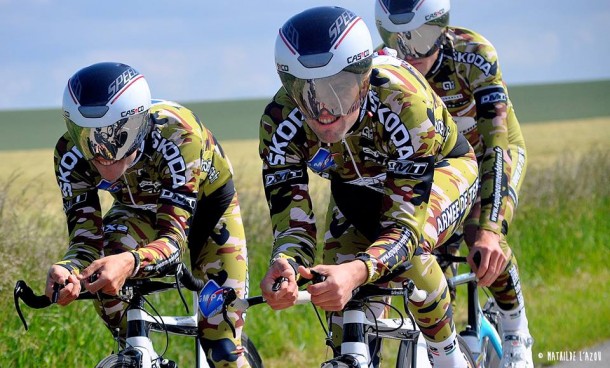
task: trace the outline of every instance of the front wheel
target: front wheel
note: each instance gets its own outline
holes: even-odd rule
[[[244,349],[244,354],[251,368],[263,368],[264,366],[261,358],[253,342],[249,338],[246,334],[242,333],[241,338],[242,345]]]
[[[402,341],[399,348],[396,367],[399,368],[412,368],[412,358],[414,343],[409,341]],[[472,354],[464,339],[458,334],[457,337],[459,347],[470,367],[476,367]],[[418,355],[417,360],[430,358],[426,356],[422,357]]]

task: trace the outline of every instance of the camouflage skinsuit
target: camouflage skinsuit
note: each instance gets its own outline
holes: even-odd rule
[[[496,51],[492,44],[482,36],[470,30],[457,27],[447,27],[446,40],[439,52],[438,58],[426,76],[427,80],[444,102],[457,124],[460,131],[469,141],[475,150],[480,168],[480,187],[479,198],[465,224],[466,243],[471,246],[474,239],[474,232],[479,228],[491,231],[500,236],[500,244],[509,261],[504,271],[489,288],[502,310],[513,310],[524,303],[518,302],[522,297],[516,259],[505,239],[518,202],[518,195],[526,170],[526,149],[524,139],[504,82]]]
[[[144,278],[159,274],[180,260],[188,245],[194,275],[206,281],[212,279],[220,285],[231,285],[242,298],[247,293],[247,256],[245,236],[236,192],[233,185],[231,165],[215,138],[191,111],[174,103],[155,100],[149,111],[153,126],[134,163],[117,182],[110,183],[103,179],[92,164],[83,158],[67,133],[57,143],[55,153],[55,170],[63,198],[70,240],[69,248],[60,264],[76,274],[101,256],[128,251],[135,252],[140,261],[139,269],[133,277]],[[208,360],[213,367],[248,367],[243,354],[238,354],[243,321],[240,315],[232,313],[230,317],[238,331],[237,340],[221,317],[200,321],[199,326]],[[96,309],[111,331],[120,326],[121,334],[125,334],[125,320],[121,318],[125,304],[114,299],[96,303]],[[105,190],[113,195],[114,201],[109,211],[103,216],[97,190]]]
[[[416,70],[394,58],[376,58],[370,81],[371,85],[358,120],[343,141],[333,144],[322,144],[304,121],[302,115],[283,89],[276,94],[262,116],[260,130],[260,155],[263,161],[263,177],[275,239],[272,258],[285,257],[307,267],[315,265],[316,223],[308,188],[308,169],[330,180],[332,194],[326,217],[323,264],[336,264],[356,258],[363,260],[369,269],[368,283],[384,283],[391,279],[409,278],[429,294],[425,301],[412,307],[416,320],[426,337],[433,341],[445,341],[454,329],[446,283],[441,270],[429,252],[449,237],[462,223],[476,197],[478,169],[473,149],[458,132],[456,125],[439,98]],[[340,330],[333,335],[340,338]]]

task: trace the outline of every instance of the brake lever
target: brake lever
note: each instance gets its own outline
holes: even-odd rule
[[[227,307],[237,299],[237,295],[234,289],[226,289],[222,292],[224,292],[224,296],[225,300],[223,308],[223,317],[224,321],[228,324],[231,329],[234,338],[236,338],[236,330],[228,316],[228,309]]]
[[[59,298],[60,291],[63,287],[64,286],[58,283],[54,283],[53,288],[53,292],[52,296],[51,301],[52,304],[56,304]]]
[[[23,280],[19,280],[16,284],[14,291],[14,302],[16,310],[23,324],[26,331],[28,330],[28,326],[26,321],[20,308],[20,304],[19,301],[20,297],[24,291],[25,282]]]
[[[273,286],[272,284],[272,290],[273,292],[277,292],[281,287],[281,284],[288,281],[288,278],[282,276],[275,279]]]

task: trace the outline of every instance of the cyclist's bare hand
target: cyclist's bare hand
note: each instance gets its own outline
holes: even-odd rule
[[[499,235],[487,230],[479,230],[476,235],[473,246],[470,250],[467,260],[472,269],[475,270],[476,275],[479,280],[479,285],[484,287],[489,286],[494,282],[506,266],[508,258],[504,253],[499,243],[500,239]],[[480,254],[480,263],[477,265],[474,258],[477,252]]]
[[[51,301],[53,298],[54,288],[55,284],[62,285],[62,287],[59,291],[59,295],[57,300],[57,304],[64,306],[68,304],[77,298],[81,290],[81,286],[80,282],[76,276],[72,274],[64,267],[57,265],[52,265],[48,271],[45,289],[45,294]]]
[[[311,300],[313,304],[327,311],[339,311],[343,309],[352,296],[352,291],[367,281],[368,273],[365,263],[358,261],[347,262],[339,265],[320,265],[313,267],[313,270],[327,277],[324,282],[308,285],[307,291],[311,294]],[[299,266],[299,272],[301,276],[308,279],[314,277],[309,269]]]
[[[87,290],[94,293],[99,291],[109,295],[117,295],[126,280],[133,272],[135,265],[135,261],[133,255],[129,252],[125,252],[118,254],[104,257],[93,262],[80,273],[78,277],[83,283]],[[91,283],[89,277],[96,274],[95,280]]]
[[[288,263],[287,259],[279,258],[270,266],[265,276],[261,281],[260,284],[262,295],[272,309],[277,310],[284,309],[294,305],[296,303],[298,295],[298,288],[293,267]],[[274,286],[280,279],[279,288],[280,289],[274,290]]]

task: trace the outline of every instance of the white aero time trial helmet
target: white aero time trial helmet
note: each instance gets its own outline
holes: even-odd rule
[[[62,107],[64,116],[69,134],[77,147],[88,161],[97,157],[109,160],[119,160],[129,155],[139,148],[150,130],[151,124],[148,112],[151,102],[151,94],[147,83],[143,75],[128,65],[111,62],[101,62],[84,68],[75,73],[69,80],[64,92]]]
[[[368,88],[372,64],[373,46],[370,33],[364,21],[351,11],[339,7],[324,6],[309,9],[293,16],[280,28],[275,45],[275,60],[280,79],[289,96],[293,99],[304,116],[309,119],[317,119],[324,110],[334,116],[343,116],[359,109]]]
[[[404,59],[408,57],[415,58],[421,58],[431,56],[441,45],[446,28],[449,22],[450,0],[375,0],[375,9],[376,26],[385,45],[396,50],[400,58]]]

